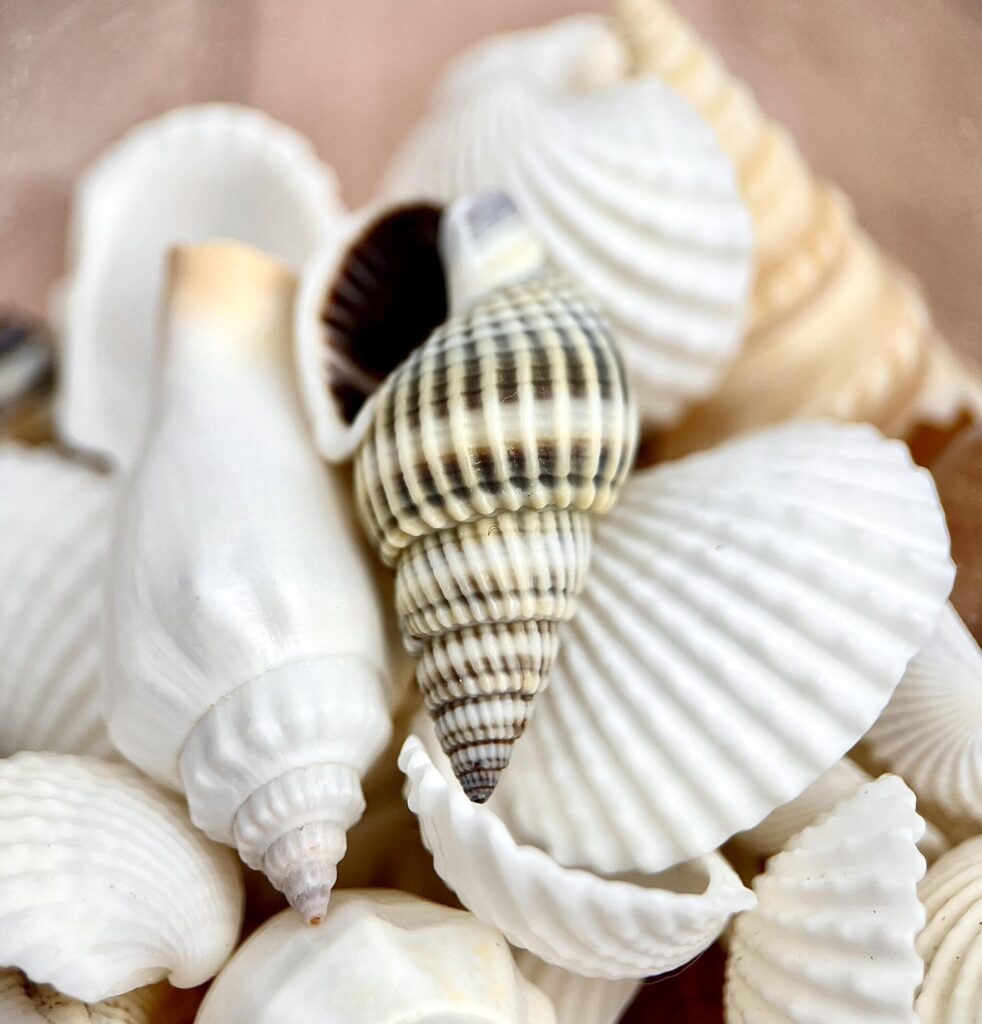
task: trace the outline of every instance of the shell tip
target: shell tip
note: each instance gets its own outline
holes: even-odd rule
[[[495,757],[480,756],[479,748],[471,749],[471,757],[460,757],[460,753],[466,755],[467,749],[451,756],[451,762],[456,776],[465,794],[473,803],[484,804],[491,797],[510,758],[510,744],[505,752],[498,751]]]

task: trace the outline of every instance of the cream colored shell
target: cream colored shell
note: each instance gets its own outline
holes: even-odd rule
[[[630,979],[615,980],[582,976],[545,962],[526,950],[517,949],[514,956],[522,973],[549,997],[555,1010],[557,1024],[615,1024],[641,987],[641,982]]]

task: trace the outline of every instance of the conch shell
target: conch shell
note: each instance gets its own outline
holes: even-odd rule
[[[111,737],[122,752],[158,780],[186,792],[193,821],[211,837],[236,847],[248,866],[262,870],[311,924],[323,918],[347,831],[365,809],[359,779],[387,742],[391,729],[387,690],[389,675],[382,613],[341,480],[324,468],[309,438],[292,381],[290,326],[295,281],[291,273],[256,251],[229,242],[179,249],[173,257],[166,329],[168,356],[156,422],[123,502],[112,570],[107,627],[107,716]]]

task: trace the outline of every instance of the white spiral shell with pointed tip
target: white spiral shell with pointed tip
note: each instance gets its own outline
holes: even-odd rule
[[[640,988],[640,982],[632,979],[591,978],[576,974],[546,962],[526,950],[515,949],[515,958],[522,973],[550,998],[556,1013],[557,1024],[615,1024]]]
[[[883,776],[837,806],[825,820],[796,835],[784,851],[772,858],[753,886],[759,900],[755,909],[737,919],[730,943],[724,999],[727,1024],[825,1024],[842,1021],[871,1024],[915,1024],[914,995],[923,973],[914,944],[925,917],[917,896],[917,883],[924,874],[925,862],[916,845],[924,826],[916,812],[914,795],[897,776]]]

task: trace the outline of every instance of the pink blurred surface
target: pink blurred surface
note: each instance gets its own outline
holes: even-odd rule
[[[520,27],[600,6],[578,0],[371,0],[354,4],[339,0],[0,0],[0,297],[42,311],[46,290],[62,267],[65,225],[72,178],[108,144],[134,123],[179,104],[216,98],[252,103],[305,132],[339,173],[345,197],[352,204],[367,198],[390,152],[422,109],[428,91],[450,55],[489,32]],[[882,244],[921,278],[938,322],[960,348],[982,360],[982,8],[978,0],[863,0],[678,0],[678,5],[718,48],[732,68],[754,87],[766,109],[790,126],[815,168],[851,193],[863,221]]]

